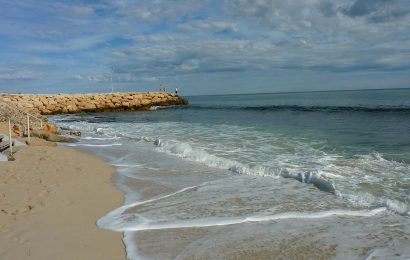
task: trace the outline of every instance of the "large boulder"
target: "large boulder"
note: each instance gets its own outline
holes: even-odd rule
[[[56,125],[48,123],[46,123],[43,127],[43,129],[41,129],[45,132],[50,133],[57,133],[58,131],[58,127]]]

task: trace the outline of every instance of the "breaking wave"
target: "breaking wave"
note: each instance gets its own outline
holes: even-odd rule
[[[322,191],[334,194],[350,202],[355,205],[370,207],[385,207],[393,211],[403,215],[410,215],[410,209],[408,204],[395,199],[375,196],[366,192],[354,192],[349,189],[346,191],[346,183],[353,186],[353,183],[348,183],[351,177],[339,175],[335,173],[322,171],[298,171],[294,169],[279,166],[275,167],[258,165],[251,165],[226,158],[223,158],[209,153],[203,149],[193,147],[188,143],[164,141],[158,138],[153,142],[158,151],[166,153],[190,161],[198,162],[208,166],[230,171],[237,174],[242,174],[256,176],[267,176],[275,178],[281,177],[293,179],[303,183],[311,184]],[[371,164],[372,167],[392,167],[398,167],[399,163],[385,160],[379,154],[358,159],[357,165],[364,164]],[[332,165],[329,167],[333,168],[336,166]],[[392,164],[397,164],[396,166],[392,166]],[[342,167],[339,171],[343,171]]]

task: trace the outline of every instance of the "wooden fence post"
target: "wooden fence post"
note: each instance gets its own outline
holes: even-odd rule
[[[8,122],[9,138],[10,154],[11,156],[13,152],[12,143],[12,134],[11,130],[12,132],[11,127],[11,120],[9,117]]]
[[[30,121],[29,114],[27,114],[27,132],[28,142],[29,144],[31,140],[30,139]]]

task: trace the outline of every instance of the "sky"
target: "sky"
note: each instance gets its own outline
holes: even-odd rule
[[[410,88],[410,0],[202,0],[198,1],[190,0],[57,0],[0,0],[0,92],[61,93],[110,92],[112,82],[115,91],[155,91],[162,84],[171,92],[177,86],[182,95],[227,94],[389,88]]]

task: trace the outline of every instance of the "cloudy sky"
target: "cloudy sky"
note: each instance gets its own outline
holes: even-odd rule
[[[87,1],[75,0],[58,1],[40,0],[0,0],[0,92],[27,92],[44,93],[101,92],[110,91],[112,78],[115,90],[124,91],[157,90],[162,82],[170,90],[177,86],[184,95],[354,89],[410,87],[410,0],[197,0],[91,0]]]

